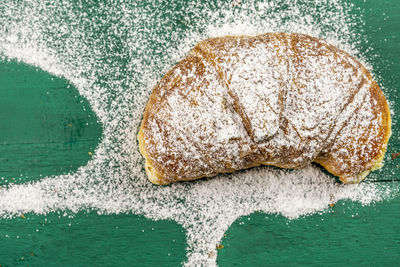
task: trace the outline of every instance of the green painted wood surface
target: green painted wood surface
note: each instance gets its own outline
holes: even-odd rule
[[[312,265],[336,265],[398,266],[400,262],[400,197],[368,206],[341,200],[327,212],[290,221],[283,217],[258,213],[238,219],[230,228],[222,241],[224,248],[219,250],[218,261],[219,266]],[[38,180],[42,176],[55,175],[76,170],[80,165],[85,165],[101,136],[101,128],[87,102],[68,82],[37,69],[20,63],[3,61],[0,65],[0,177],[2,186],[12,182],[24,182]],[[113,215],[99,215],[95,212],[83,212],[74,215],[53,213],[46,215],[25,214],[24,218],[0,219],[0,266],[179,266],[185,259],[185,234],[182,228],[174,222],[166,221],[155,222],[133,214]],[[374,58],[371,62],[380,82],[391,102],[391,107],[395,115],[400,113],[400,2],[396,0],[386,1],[355,1],[364,15],[366,24],[363,28],[369,42],[361,44],[359,49]],[[373,174],[369,180],[400,180],[400,158],[391,161],[389,154],[400,151],[399,127],[395,116],[393,133],[388,150],[385,168]],[[380,183],[396,187],[400,186],[398,181]],[[178,22],[177,27],[187,27]],[[368,46],[375,49],[368,52]]]
[[[398,266],[400,262],[400,229],[399,224],[400,198],[387,202],[379,203],[370,207],[363,207],[359,204],[353,204],[346,201],[340,201],[326,213],[305,217],[291,221],[281,216],[269,215],[258,213],[238,219],[226,233],[222,243],[225,247],[219,253],[218,262],[220,266],[254,266],[279,265],[288,266],[297,265],[352,266]]]
[[[0,185],[37,180],[42,176],[55,175],[70,172],[87,163],[101,136],[101,126],[97,121],[97,117],[90,108],[88,101],[66,80],[49,74],[38,68],[14,61],[4,61],[0,62],[0,79],[1,83],[0,104],[0,121],[1,125],[0,142]]]
[[[86,213],[78,213],[73,219],[61,214],[53,213],[46,216],[41,216],[26,214],[24,218],[19,218],[11,220],[1,220],[0,225],[1,233],[0,262],[2,266],[123,266],[160,266],[161,262],[165,266],[178,266],[185,258],[185,237],[181,227],[175,223],[166,221],[154,222],[139,216],[127,215],[118,215],[100,216],[94,212]]]

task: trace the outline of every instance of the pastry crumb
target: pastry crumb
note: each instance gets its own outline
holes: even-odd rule
[[[391,156],[392,160],[394,160],[398,157],[400,156],[400,152],[396,153],[392,153]]]
[[[224,246],[224,245],[221,244],[217,244],[216,249],[219,250],[225,247]]]

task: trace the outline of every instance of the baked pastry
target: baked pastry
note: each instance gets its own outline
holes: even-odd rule
[[[391,132],[390,110],[382,91],[363,65],[347,53],[322,40],[303,34],[267,33],[255,36],[224,36],[205,40],[196,45],[189,54],[165,75],[154,89],[145,110],[138,136],[140,151],[145,159],[145,167],[149,180],[155,184],[167,184],[178,181],[187,181],[262,165],[271,165],[283,168],[301,168],[316,162],[345,183],[359,183],[370,171],[380,168]]]

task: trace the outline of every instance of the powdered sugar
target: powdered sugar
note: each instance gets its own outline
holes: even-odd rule
[[[60,209],[74,212],[87,209],[95,209],[104,214],[127,212],[144,215],[155,220],[164,219],[177,220],[187,231],[188,265],[201,264],[215,265],[216,257],[215,246],[228,228],[238,217],[257,211],[282,214],[290,218],[325,210],[329,203],[342,199],[349,199],[367,204],[389,196],[393,192],[369,183],[354,185],[339,185],[315,166],[290,172],[263,167],[192,183],[175,184],[167,187],[155,187],[148,182],[143,169],[144,162],[138,151],[136,135],[149,94],[160,78],[198,42],[207,38],[231,34],[253,34],[277,31],[307,33],[314,36],[327,38],[332,43],[353,54],[358,42],[363,41],[352,29],[360,18],[351,18],[347,11],[353,7],[343,1],[319,1],[310,4],[289,0],[276,2],[256,2],[204,3],[184,1],[135,3],[101,4],[95,7],[82,7],[69,2],[33,1],[15,4],[6,1],[0,21],[0,54],[7,59],[11,58],[35,65],[53,74],[61,75],[70,80],[89,101],[103,126],[103,137],[90,162],[75,173],[45,178],[35,183],[8,186],[0,190],[0,215],[4,217],[14,216],[24,212],[35,212],[41,214]],[[240,119],[227,113],[224,122],[219,127],[226,131],[219,137],[229,141],[237,134],[244,134],[244,129],[237,129],[233,121]],[[222,89],[215,94],[226,94]],[[199,148],[188,146],[188,151]],[[190,116],[203,116],[197,112]],[[173,101],[183,96],[175,95]]]

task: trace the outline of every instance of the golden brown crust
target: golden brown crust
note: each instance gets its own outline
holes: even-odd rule
[[[368,125],[364,130],[364,134],[353,138],[352,142],[356,144],[355,149],[348,149],[349,156],[348,159],[354,158],[358,161],[357,167],[352,166],[352,168],[338,161],[336,155],[338,150],[345,145],[346,140],[342,140],[326,154],[320,157],[315,161],[326,169],[326,170],[334,175],[339,177],[342,182],[347,183],[357,183],[363,180],[371,171],[379,169],[383,166],[382,160],[383,161],[389,139],[391,135],[391,125],[390,110],[385,97],[376,82],[373,82],[369,90],[372,96],[372,102],[374,99],[377,103],[373,103],[374,109],[373,113],[375,116],[374,120],[381,122],[378,135],[369,154],[369,158],[367,158],[360,156],[360,149],[369,145],[364,135],[370,135]]]
[[[272,165],[284,168],[300,168],[314,161],[346,183],[360,182],[370,171],[380,167],[390,135],[391,121],[387,102],[382,92],[367,70],[350,55],[319,39],[301,34],[268,33],[257,36],[226,36],[202,41],[191,50],[189,55],[168,72],[154,89],[145,110],[138,136],[140,150],[146,161],[145,168],[150,181],[156,184],[167,184],[177,181],[186,181],[261,165]]]

